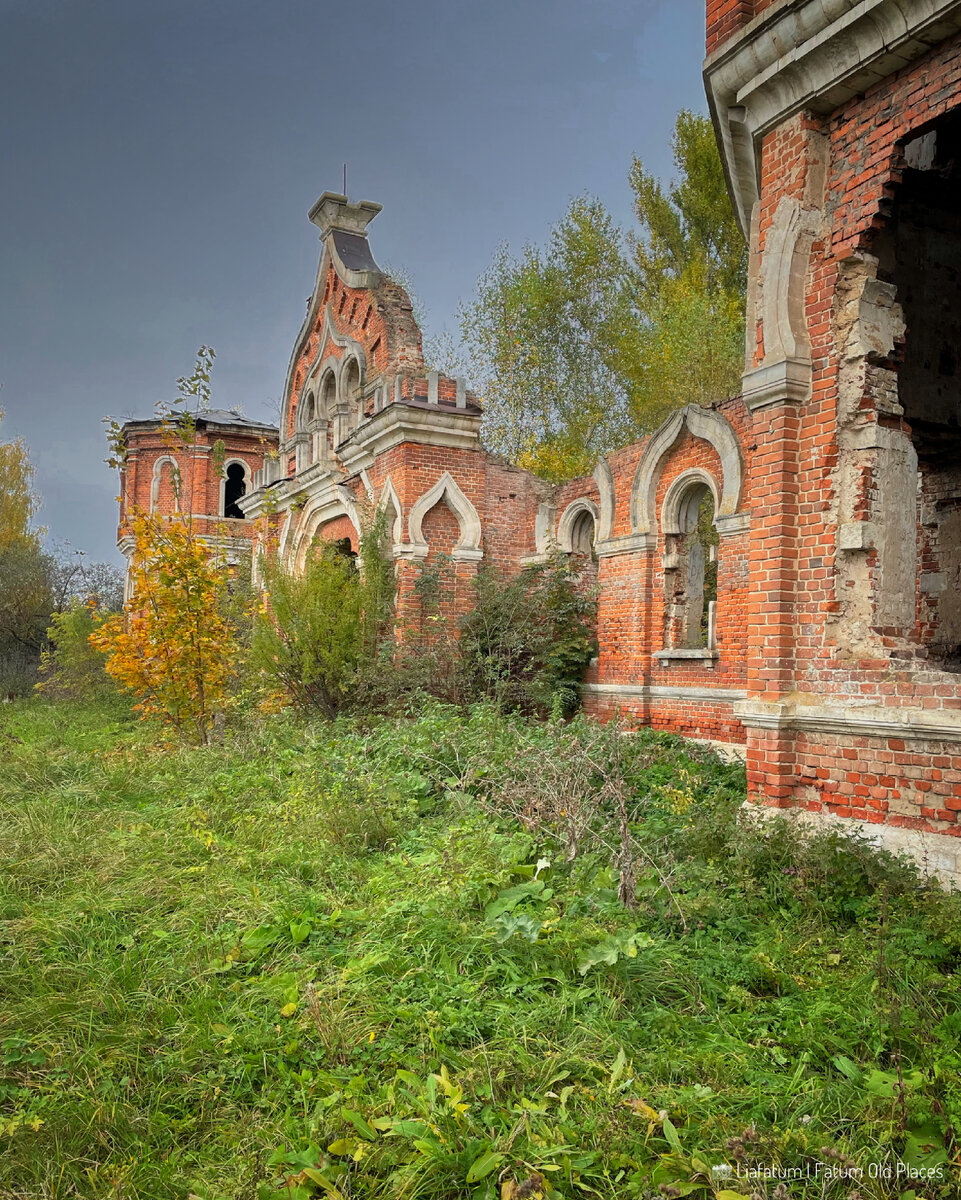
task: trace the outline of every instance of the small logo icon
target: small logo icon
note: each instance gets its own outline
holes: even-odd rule
[[[711,1174],[714,1178],[721,1179],[726,1179],[732,1177],[734,1172],[732,1165],[725,1163],[720,1164],[715,1164],[711,1166]]]

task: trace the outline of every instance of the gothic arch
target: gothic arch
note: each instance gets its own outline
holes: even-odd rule
[[[363,536],[355,499],[349,488],[340,485],[323,489],[322,493],[305,507],[295,529],[285,537],[281,550],[282,557],[288,562],[295,573],[301,573],[305,564],[307,552],[318,529],[332,520],[345,515],[349,518],[359,537]]]
[[[700,468],[692,468],[683,472],[670,485],[662,503],[661,512],[661,531],[665,536],[685,534],[685,516],[686,502],[692,490],[698,485],[706,486],[712,496],[716,514],[719,500],[719,489],[716,481],[710,473]]]
[[[600,512],[598,505],[592,500],[586,497],[580,497],[571,502],[564,511],[558,524],[558,544],[561,550],[567,553],[572,553],[575,549],[575,526],[584,513],[588,513],[594,522],[595,542],[600,538],[599,526]]]
[[[389,531],[392,544],[397,546],[402,542],[403,532],[403,509],[392,480],[389,474],[382,488],[377,505],[378,510],[382,509],[386,511],[390,522]],[[394,515],[392,519],[390,515],[392,511]]]
[[[238,466],[242,468],[243,491],[239,495],[245,495],[251,490],[252,474],[249,464],[243,459],[235,457],[224,460],[219,483],[219,514],[225,517],[228,506],[227,497],[227,485],[230,479],[228,473],[231,467]]]
[[[657,533],[656,492],[664,466],[671,452],[687,431],[712,445],[720,456],[722,471],[722,484],[716,507],[717,518],[732,516],[739,511],[744,480],[744,462],[738,438],[729,422],[715,411],[692,405],[677,411],[651,437],[643,451],[634,476],[631,497],[631,513],[632,533]]]
[[[456,517],[460,528],[460,536],[452,552],[452,558],[467,560],[479,560],[483,554],[481,546],[481,523],[477,511],[449,472],[445,471],[436,484],[416,501],[411,509],[408,520],[408,528],[411,545],[415,555],[426,556],[429,551],[429,547],[423,535],[422,524],[428,512],[444,499]]]
[[[178,480],[181,476],[180,467],[173,455],[165,454],[158,457],[153,463],[150,496],[150,511],[153,512],[156,508],[158,501],[164,466],[169,464],[171,468],[171,485],[173,490],[175,505],[175,511],[180,511],[182,498],[178,493]]]
[[[339,384],[339,375],[348,359],[355,359],[359,366],[362,383],[366,373],[366,356],[362,345],[348,334],[338,333],[332,313],[332,306],[329,301],[324,307],[323,320],[313,367],[307,371],[305,380],[299,388],[295,387],[295,365],[309,335],[307,331],[310,327],[310,314],[295,345],[288,369],[288,376],[285,388],[285,403],[281,424],[281,430],[288,430],[292,407],[297,408],[309,390],[313,390],[319,401],[323,399],[327,372],[335,371],[335,380]],[[324,357],[330,344],[343,352],[339,364],[335,358]],[[335,399],[342,399],[341,388],[337,385]],[[316,386],[319,378],[322,386]]]

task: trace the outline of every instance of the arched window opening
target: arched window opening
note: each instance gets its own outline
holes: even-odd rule
[[[318,427],[314,435],[315,461],[326,461],[329,457],[329,453],[333,448],[330,439],[333,428],[333,416],[336,404],[336,385],[335,378],[332,372],[328,372],[321,387],[320,396],[317,412]]]
[[[349,428],[354,429],[359,425],[362,417],[361,383],[360,368],[355,358],[349,363],[345,380],[345,389],[344,393],[349,407]]]
[[[677,532],[671,536],[676,548],[672,554],[669,550],[665,563],[667,646],[687,649],[715,649],[715,616],[717,597],[718,555],[719,536],[714,525],[715,509],[713,494],[707,484],[697,483],[686,492],[678,505]]]
[[[238,462],[234,462],[227,465],[223,493],[224,498],[223,509],[223,517],[233,519],[244,519],[244,515],[237,502],[247,491],[246,470],[243,464]]]
[[[571,552],[578,555],[595,557],[594,546],[596,534],[596,524],[593,514],[585,508],[575,519],[571,527]]]

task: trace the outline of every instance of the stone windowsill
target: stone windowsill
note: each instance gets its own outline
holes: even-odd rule
[[[719,659],[719,650],[703,647],[695,648],[666,648],[655,652],[653,657],[663,662],[668,662],[672,660],[703,661],[711,665]]]

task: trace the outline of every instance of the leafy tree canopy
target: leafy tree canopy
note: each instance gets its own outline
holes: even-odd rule
[[[630,174],[638,229],[624,233],[598,199],[575,198],[543,248],[528,246],[517,258],[503,245],[479,282],[475,298],[461,310],[461,331],[487,410],[486,434],[490,447],[545,478],[558,480],[589,471],[599,455],[652,431],[676,406],[714,401],[737,392],[741,368],[746,252],[727,193],[709,119],[685,111],[678,115],[674,136],[675,181],[665,187],[635,158]]]

